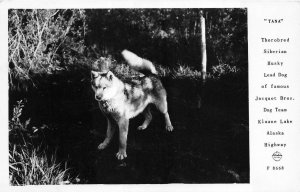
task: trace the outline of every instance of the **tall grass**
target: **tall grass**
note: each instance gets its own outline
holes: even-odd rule
[[[30,120],[28,120],[23,123],[20,119],[24,105],[24,102],[22,101],[18,101],[13,110],[12,118],[9,123],[9,135],[10,139],[9,150],[9,179],[11,185],[34,185],[57,184],[67,184],[71,183],[73,179],[70,175],[70,171],[66,163],[59,163],[56,158],[56,152],[48,154],[46,151],[45,147],[37,146],[33,144],[32,139],[32,134],[29,128]]]
[[[236,66],[232,66],[228,64],[220,64],[212,67],[211,76],[215,78],[220,78],[220,77],[225,75],[232,74],[240,72],[240,69]]]
[[[197,79],[202,77],[202,75],[201,71],[197,70],[195,70],[187,66],[180,65],[173,69],[159,65],[154,66],[156,67],[158,74],[158,76],[163,77],[171,77],[174,79],[188,78]],[[114,72],[122,78],[122,76],[125,76],[125,78],[129,78],[133,76],[137,76],[142,75],[138,72],[133,70],[126,64],[122,63],[123,64],[112,63],[112,71]]]
[[[158,72],[158,76],[163,77],[170,77],[173,79],[191,79],[198,80],[202,78],[202,73],[200,70],[194,69],[188,66],[182,65],[178,65],[177,67],[173,68],[164,67],[160,65],[155,66]],[[218,64],[220,65],[213,66],[209,73],[208,71],[207,78],[210,79],[218,79],[223,76],[235,74],[241,71],[235,66],[231,66],[227,64]],[[133,76],[137,76],[141,74],[133,70],[127,65],[122,63],[123,64],[117,64],[116,62],[112,62],[112,71],[113,71],[122,78],[124,76],[126,77],[124,78],[129,78]]]
[[[69,170],[66,163],[63,167],[62,164],[57,162],[54,153],[49,159],[46,153],[40,149],[28,146],[19,146],[12,144],[9,156],[10,167],[9,165],[10,171],[10,185],[34,185],[57,184],[69,184],[71,179],[69,173],[68,175]]]

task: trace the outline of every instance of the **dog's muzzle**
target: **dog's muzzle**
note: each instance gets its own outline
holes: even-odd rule
[[[97,95],[95,95],[95,100],[100,101],[98,102],[104,101],[100,99],[102,98]]]

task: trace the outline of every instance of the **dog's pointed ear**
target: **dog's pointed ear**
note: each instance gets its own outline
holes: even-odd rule
[[[99,76],[99,73],[95,71],[91,71],[91,78],[93,79]]]
[[[114,76],[112,72],[110,70],[107,74],[108,81],[109,79],[111,81],[112,80]]]

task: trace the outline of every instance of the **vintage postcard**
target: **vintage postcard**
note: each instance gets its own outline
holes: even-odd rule
[[[236,191],[300,191],[299,142],[300,89],[298,72],[300,67],[297,57],[300,49],[300,23],[299,19],[300,1],[138,1],[134,0],[118,1],[5,1],[0,1],[1,49],[1,124],[1,153],[1,187],[6,191],[75,191]]]

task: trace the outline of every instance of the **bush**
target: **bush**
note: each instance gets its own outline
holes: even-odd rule
[[[9,32],[8,30],[9,42],[8,40],[10,71],[9,69],[10,84],[13,85],[13,79],[22,80],[29,80],[33,74],[50,73],[54,71],[63,69],[67,65],[75,64],[80,58],[84,52],[84,37],[86,32],[85,13],[83,10],[72,10],[68,9],[64,10],[44,9],[25,9],[27,10],[19,9],[15,10],[9,10],[8,18]]]

